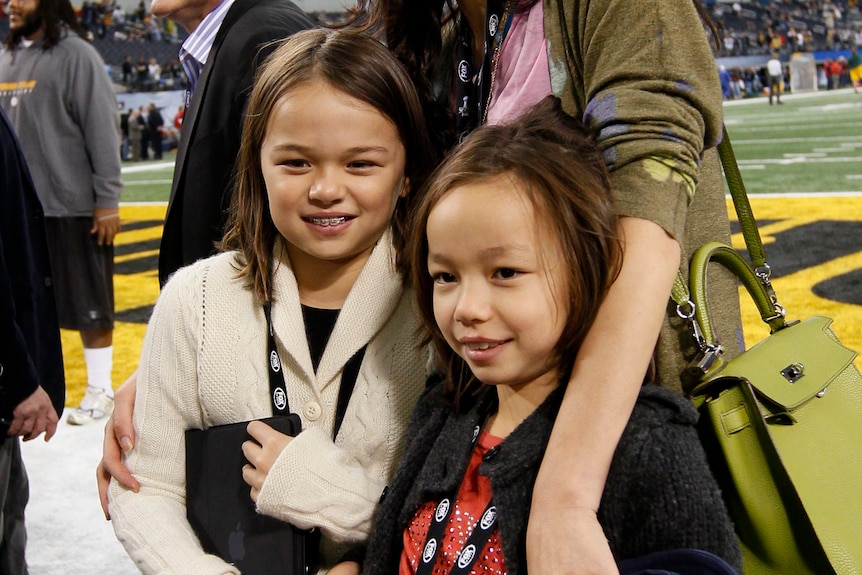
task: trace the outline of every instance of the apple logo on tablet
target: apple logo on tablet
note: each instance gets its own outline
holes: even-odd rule
[[[238,522],[236,529],[230,533],[228,540],[228,549],[230,556],[232,562],[243,560],[245,553],[244,539],[245,534],[241,527],[241,522]]]

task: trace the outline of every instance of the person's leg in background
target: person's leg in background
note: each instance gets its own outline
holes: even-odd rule
[[[25,557],[26,533],[24,511],[29,499],[29,490],[28,479],[21,456],[19,439],[15,437],[0,438],[0,490],[0,575],[28,575]]]
[[[113,259],[114,253],[113,245],[100,245],[91,233],[92,219],[85,217],[71,218],[46,218],[52,269],[60,326],[65,329],[80,331],[87,373],[86,393],[80,405],[69,413],[67,420],[72,425],[83,425],[110,415],[113,409],[112,362],[113,353],[112,340],[114,321]]]

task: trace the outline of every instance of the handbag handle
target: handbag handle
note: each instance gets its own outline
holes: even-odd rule
[[[690,269],[691,294],[682,274],[678,272],[670,297],[677,305],[677,315],[687,322],[699,352],[689,369],[689,373],[697,378],[720,367],[723,350],[717,339],[707,307],[707,294],[706,285],[708,264],[713,261],[722,265],[739,278],[753,299],[764,322],[768,324],[772,333],[785,327],[785,310],[779,303],[770,281],[771,269],[766,262],[763,245],[725,125],[723,128],[723,137],[717,148],[729,190],[753,267],[731,247],[712,241],[698,249],[693,256]]]
[[[754,266],[754,274],[763,286],[772,303],[775,312],[784,315],[785,310],[779,303],[770,281],[771,269],[766,262],[765,253],[762,242],[730,140],[726,127],[723,125],[723,137],[718,146],[718,152],[749,256]],[[672,288],[671,298],[678,306],[678,315],[684,319],[690,320],[695,318],[697,304],[690,299],[688,287],[680,271]],[[703,317],[702,325],[708,332],[713,332],[708,314],[696,314]],[[762,317],[768,317],[762,313]]]
[[[709,242],[700,247],[692,257],[690,272],[691,298],[695,306],[695,318],[701,327],[704,339],[709,344],[717,344],[716,336],[708,319],[707,285],[707,271],[710,262],[718,263],[735,275],[742,283],[753,300],[763,321],[770,326],[771,333],[782,329],[786,324],[784,315],[775,310],[773,303],[767,291],[749,263],[731,247],[718,242]]]
[[[678,306],[678,314],[687,321],[693,338],[698,348],[698,353],[683,374],[684,387],[690,395],[700,393],[699,386],[709,375],[721,370],[724,366],[723,349],[718,341],[709,316],[707,293],[708,268],[710,263],[718,263],[730,271],[742,282],[755,304],[764,322],[769,325],[771,333],[787,327],[783,308],[777,309],[774,302],[762,280],[752,268],[750,264],[730,246],[717,242],[710,242],[701,246],[693,255],[690,269],[691,297],[683,306]]]

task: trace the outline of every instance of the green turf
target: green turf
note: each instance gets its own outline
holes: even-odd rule
[[[849,90],[843,90],[836,93],[828,92],[784,97],[782,105],[770,106],[764,97],[725,105],[725,120],[747,189],[749,193],[798,193],[853,192],[862,190],[862,93],[856,94]]]
[[[167,202],[169,198],[175,158],[175,152],[168,152],[163,155],[163,160],[153,160],[134,162],[122,162],[123,171],[122,176],[124,187],[121,199],[122,202]],[[166,163],[170,163],[169,167],[157,167]]]

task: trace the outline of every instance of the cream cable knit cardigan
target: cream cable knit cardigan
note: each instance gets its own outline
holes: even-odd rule
[[[322,566],[328,568],[347,544],[366,539],[376,504],[399,459],[408,418],[424,386],[428,356],[416,347],[417,317],[410,292],[404,291],[393,264],[389,234],[377,244],[344,304],[316,374],[312,366],[305,335],[296,281],[285,257],[274,273],[273,327],[283,364],[291,409],[302,416],[304,431],[286,447],[271,471],[258,498],[258,510],[304,528],[319,527],[322,533]],[[111,483],[110,510],[116,534],[143,574],[210,574],[239,573],[234,566],[203,552],[185,517],[184,430],[261,418],[271,414],[266,353],[266,325],[262,308],[236,275],[235,254],[226,252],[179,270],[162,291],[146,333],[139,370],[134,424],[138,440],[126,463],[142,485],[138,494]],[[369,343],[339,435],[333,444],[331,437],[341,371],[348,359],[365,344]]]

